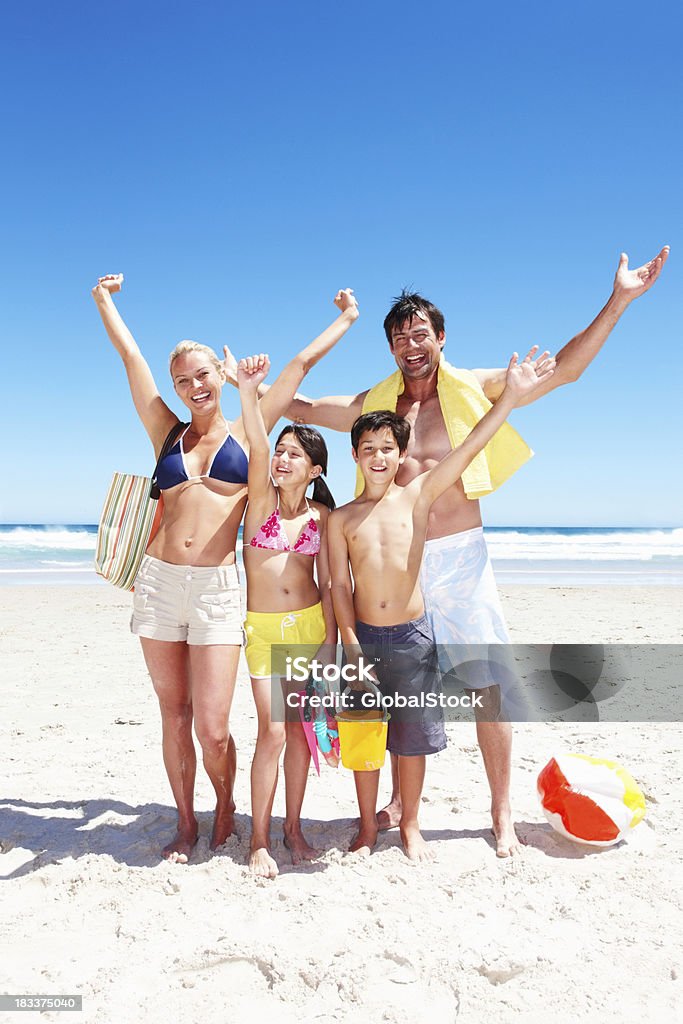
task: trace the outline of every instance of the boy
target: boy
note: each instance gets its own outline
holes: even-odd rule
[[[410,431],[409,422],[389,411],[368,413],[356,419],[351,432],[353,456],[366,482],[362,495],[332,513],[327,524],[333,602],[342,642],[354,659],[363,646],[381,650],[381,664],[376,668],[384,689],[407,696],[433,689],[435,666],[431,634],[424,613],[419,577],[430,506],[460,475],[493,436],[512,410],[552,376],[555,362],[546,351],[537,359],[532,359],[533,349],[520,364],[516,353],[510,358],[503,394],[462,443],[428,471],[401,488],[394,479],[405,458]],[[413,709],[403,712],[391,708],[387,745],[389,751],[398,755],[399,781],[402,809],[400,830],[404,851],[410,860],[421,861],[432,857],[419,830],[418,813],[426,765],[426,755],[444,749],[446,742],[442,716],[415,716]],[[378,771],[354,772],[360,813],[360,829],[349,849],[370,852],[377,840],[376,806],[379,776]],[[402,657],[391,656],[398,646]]]

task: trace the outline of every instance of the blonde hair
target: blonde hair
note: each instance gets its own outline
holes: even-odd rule
[[[172,367],[176,358],[186,353],[193,352],[199,352],[205,355],[219,374],[222,380],[226,380],[223,365],[214,351],[209,346],[189,340],[183,340],[176,345],[169,357],[169,370],[172,375]]]

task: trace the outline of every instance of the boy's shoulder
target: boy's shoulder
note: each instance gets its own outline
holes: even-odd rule
[[[342,523],[350,517],[358,508],[363,503],[360,498],[356,498],[343,505],[336,508],[330,514],[331,517],[337,524]]]

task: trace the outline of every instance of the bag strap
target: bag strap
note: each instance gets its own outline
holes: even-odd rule
[[[152,476],[150,490],[150,498],[154,500],[158,500],[162,494],[157,482],[157,476],[160,463],[168,453],[182,431],[188,427],[189,423],[178,422],[172,427],[167,436],[162,447],[154,470]]]

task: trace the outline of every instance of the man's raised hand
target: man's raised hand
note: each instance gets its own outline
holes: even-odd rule
[[[533,346],[522,362],[518,362],[518,353],[513,353],[507,369],[505,391],[511,399],[517,404],[521,399],[525,398],[553,375],[555,368],[555,358],[546,350],[537,358],[538,346]]]
[[[619,263],[614,282],[614,289],[615,295],[629,302],[643,294],[652,286],[659,276],[669,254],[669,247],[665,245],[657,256],[637,269],[628,269],[628,257],[626,253],[621,254]]]
[[[270,362],[267,354],[258,354],[241,359],[237,365],[236,373],[238,385],[241,391],[256,390],[263,381],[267,375],[270,367]]]
[[[224,357],[222,363],[222,365],[226,380],[233,385],[237,385],[237,368],[238,364],[236,359],[227,345],[223,345],[223,351]]]

